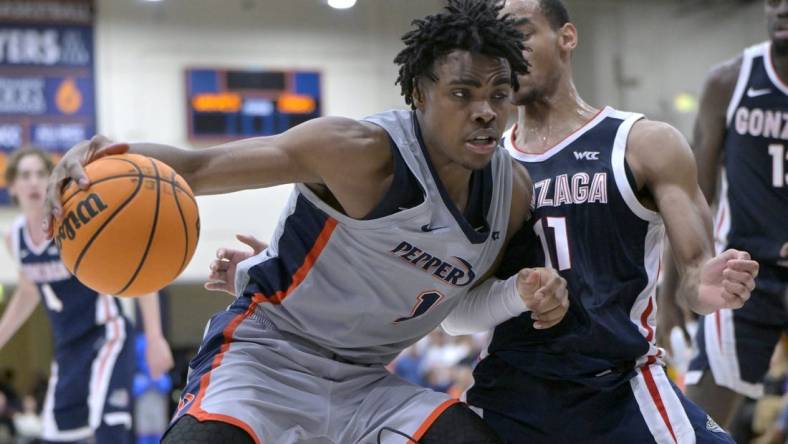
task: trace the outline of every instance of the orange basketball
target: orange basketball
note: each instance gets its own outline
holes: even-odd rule
[[[196,201],[188,184],[171,168],[158,160],[139,155],[125,154],[98,159],[85,167],[91,186],[83,192],[73,181],[62,191],[63,217],[54,226],[54,238],[60,249],[62,262],[85,285],[101,293],[120,296],[136,296],[159,290],[172,281],[182,272],[194,254],[199,235],[199,216]]]

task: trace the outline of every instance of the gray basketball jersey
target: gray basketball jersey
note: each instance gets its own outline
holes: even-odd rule
[[[360,220],[351,218],[334,209],[303,184],[296,185],[268,249],[238,265],[235,286],[240,296],[258,300],[258,314],[268,318],[280,331],[298,341],[302,339],[322,347],[344,359],[359,363],[387,363],[401,351],[437,327],[457,303],[492,266],[505,241],[511,203],[511,159],[500,146],[484,173],[492,180],[491,194],[480,198],[490,200],[483,227],[471,227],[449,198],[426,153],[414,112],[394,109],[364,119],[386,130],[424,192],[424,202],[378,219]]]

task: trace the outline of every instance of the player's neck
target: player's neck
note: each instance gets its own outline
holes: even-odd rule
[[[424,147],[428,154],[434,170],[449,196],[459,210],[463,211],[467,202],[468,188],[472,171],[463,165],[453,160],[443,152],[436,148],[439,142],[432,139],[429,134],[423,132],[422,136],[424,140]],[[421,127],[424,127],[420,120]]]
[[[43,243],[46,239],[46,234],[43,229],[42,223],[44,215],[43,214],[43,209],[39,210],[25,211],[25,216],[26,228],[32,241],[37,245]]]
[[[538,154],[543,153],[562,141],[570,134],[588,123],[599,111],[586,103],[579,95],[573,83],[569,82],[550,96],[538,99],[518,108],[517,130],[515,136],[515,144],[526,152]]]
[[[776,51],[773,44],[770,49],[771,54],[770,54],[773,66],[780,80],[784,83],[788,83],[788,54],[783,54]]]
[[[457,209],[463,213],[467,205],[469,184],[472,171],[456,163],[447,163],[440,166],[434,165],[436,171],[447,193]]]

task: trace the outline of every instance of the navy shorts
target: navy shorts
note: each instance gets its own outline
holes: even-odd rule
[[[467,400],[507,443],[577,444],[642,443],[678,444],[687,443],[734,443],[730,436],[723,430],[702,410],[686,398],[668,379],[661,366],[657,364],[640,367],[629,381],[612,388],[604,389],[563,380],[548,380],[525,373],[490,355],[478,365],[486,367],[483,374],[495,377],[479,378],[467,394]]]
[[[118,317],[71,344],[58,348],[51,369],[51,374],[42,413],[43,439],[46,443],[67,443],[130,444],[134,442],[132,423],[132,404],[131,393],[135,364],[134,347],[127,321]]]

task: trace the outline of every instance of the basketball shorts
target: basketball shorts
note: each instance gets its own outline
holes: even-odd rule
[[[670,444],[708,443],[734,443],[730,436],[703,411],[684,396],[669,380],[660,365],[641,366],[629,381],[615,387],[602,389],[566,380],[549,380],[526,374],[493,355],[485,358],[478,366],[484,366],[482,374],[487,377],[479,376],[466,394],[468,402],[508,444],[523,443],[567,444],[651,443]]]
[[[362,365],[343,361],[331,352],[307,341],[279,332],[248,297],[238,299],[228,310],[214,315],[207,326],[201,348],[190,364],[190,373],[172,424],[183,415],[190,415],[202,421],[209,420],[226,422],[245,430],[256,443],[279,444],[302,442],[349,444],[362,443],[404,444],[409,440],[399,432],[419,440],[435,419],[447,408],[457,402],[446,395],[411,384],[387,371],[383,365]]]
[[[134,348],[126,320],[120,317],[110,321],[102,328],[98,328],[79,340],[57,349],[55,359],[52,364],[49,382],[42,412],[43,431],[42,436],[44,442],[63,443],[133,444],[131,393],[135,363]]]
[[[710,370],[716,383],[743,395],[756,399],[763,395],[763,386],[762,381],[768,369],[773,352],[781,336],[788,328],[788,318],[784,301],[788,287],[788,269],[762,266],[759,275],[756,279],[756,288],[744,306],[737,310],[724,309],[703,317],[700,321],[698,330],[695,337],[696,354],[691,361],[685,380],[685,384],[697,384],[705,371]]]

